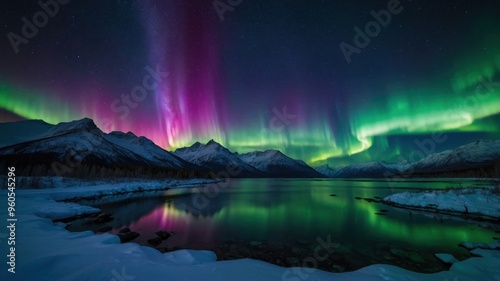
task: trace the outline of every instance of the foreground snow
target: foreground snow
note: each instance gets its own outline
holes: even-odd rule
[[[497,188],[492,187],[483,189],[475,188],[459,189],[417,192],[406,192],[391,195],[383,199],[385,203],[401,207],[408,208],[426,210],[430,210],[443,213],[459,215],[465,215],[489,219],[495,219],[500,220],[500,193]]]
[[[437,281],[452,280],[500,280],[500,251],[476,249],[472,252],[480,257],[473,258],[460,262],[455,262],[449,271],[432,274],[413,273],[393,266],[375,265],[350,273],[328,273],[313,269],[285,268],[250,259],[217,262],[215,254],[209,251],[196,251],[184,250],[163,254],[155,249],[131,243],[121,244],[117,236],[109,234],[95,235],[90,231],[75,233],[68,232],[62,223],[53,223],[51,219],[59,219],[99,211],[93,208],[72,203],[55,202],[57,200],[111,194],[140,189],[157,189],[161,186],[166,187],[165,183],[130,183],[125,187],[121,184],[107,184],[85,187],[19,191],[17,196],[16,253],[16,274],[7,272],[5,235],[1,236],[2,268],[0,272],[0,280],[113,280],[117,281],[134,280],[264,280],[296,281],[301,280],[433,280]],[[174,182],[179,187],[187,187],[197,183],[195,179],[184,182]],[[0,208],[1,215],[4,222],[6,217],[6,208]],[[1,202],[7,202],[6,191],[0,197]]]

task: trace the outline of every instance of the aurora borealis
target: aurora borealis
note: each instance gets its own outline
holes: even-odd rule
[[[493,0],[476,3],[469,1],[399,1],[404,9],[358,54],[353,54],[351,64],[347,62],[339,46],[343,42],[353,43],[354,27],[363,27],[373,19],[369,11],[385,9],[388,1],[358,1],[341,3],[336,1],[244,1],[225,14],[222,22],[213,5],[213,1],[196,0],[184,1],[143,1],[117,0],[113,1],[70,1],[59,9],[27,44],[19,44],[19,53],[15,53],[7,35],[12,32],[22,36],[23,16],[30,20],[42,7],[34,1],[3,1],[0,10],[3,39],[0,44],[0,122],[28,119],[42,119],[51,124],[90,116],[103,131],[122,130],[145,136],[168,150],[214,139],[233,151],[246,152],[254,150],[275,149],[313,165],[329,163],[333,166],[372,160],[401,160],[415,148],[415,140],[422,140],[437,132],[448,134],[447,141],[436,146],[439,151],[482,138],[499,138],[500,131],[500,4]],[[150,87],[137,99],[132,94],[148,76]],[[165,75],[156,80],[146,68],[157,70]]]

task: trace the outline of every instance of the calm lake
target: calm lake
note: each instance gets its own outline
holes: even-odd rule
[[[132,195],[117,197],[108,197],[80,203],[98,207],[115,218],[108,223],[96,225],[89,222],[90,218],[73,221],[67,228],[72,231],[93,230],[98,233],[106,226],[112,228],[111,233],[116,233],[121,229],[127,227],[141,235],[132,242],[150,246],[146,240],[156,237],[155,232],[162,230],[173,232],[172,236],[155,247],[164,252],[178,249],[205,249],[214,251],[220,260],[243,258],[255,258],[283,266],[312,266],[333,272],[350,271],[376,263],[392,264],[416,271],[424,272],[444,270],[448,268],[434,257],[434,253],[450,253],[460,260],[470,257],[469,252],[457,245],[462,241],[495,242],[494,237],[499,237],[497,225],[482,226],[477,223],[443,215],[398,209],[376,202],[369,202],[360,198],[382,198],[393,193],[426,189],[440,189],[489,185],[488,181],[446,180],[404,180],[392,183],[392,188],[385,180],[283,179],[231,179],[226,187],[206,201],[199,193],[199,189],[175,190],[151,193],[136,193]],[[334,251],[328,254],[328,259],[311,262],[315,249],[321,245],[318,239],[336,244]]]

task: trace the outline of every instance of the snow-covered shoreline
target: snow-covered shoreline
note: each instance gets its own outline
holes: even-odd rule
[[[6,257],[7,249],[4,236],[0,236],[1,244],[1,259],[0,280],[7,280],[210,280],[278,280],[282,281],[311,280],[447,280],[500,280],[500,251],[481,249],[473,250],[474,255],[481,256],[454,263],[449,271],[432,274],[416,273],[392,266],[384,265],[373,265],[350,273],[330,273],[312,269],[292,268],[284,268],[255,260],[247,259],[228,261],[216,261],[216,255],[209,251],[199,251],[183,250],[163,254],[152,248],[132,243],[121,244],[117,236],[110,234],[95,235],[90,231],[73,233],[66,230],[63,223],[55,223],[51,220],[85,214],[99,212],[97,209],[77,204],[57,201],[84,197],[109,195],[140,190],[154,190],[176,187],[191,187],[207,180],[191,180],[166,183],[139,183],[95,185],[91,187],[59,188],[39,190],[18,190],[16,216],[18,220],[16,227],[16,274],[7,271]],[[5,222],[7,208],[0,208],[0,214]],[[0,195],[1,202],[7,202],[6,191]]]
[[[500,191],[498,187],[491,187],[487,188],[469,188],[461,189],[439,190],[416,192],[407,192],[394,194],[386,197],[382,202],[389,205],[402,208],[426,211],[464,217],[470,219],[495,221],[500,223]]]

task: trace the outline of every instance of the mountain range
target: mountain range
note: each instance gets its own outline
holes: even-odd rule
[[[314,169],[301,160],[292,159],[278,150],[257,151],[241,154],[229,150],[213,140],[205,144],[197,142],[189,147],[180,148],[172,152],[166,151],[145,137],[136,136],[132,133],[117,132],[105,133],[100,130],[91,119],[84,119],[52,125],[40,120],[31,120],[7,123],[0,123],[0,169],[4,169],[8,166],[16,166],[19,175],[48,175],[87,177],[124,176],[175,177],[207,177],[222,171],[231,171],[231,177],[254,177],[271,178],[276,177],[299,178],[318,178],[323,177],[346,178],[417,177],[500,177],[500,140],[480,140],[454,149],[428,155],[419,161],[412,163],[405,161],[400,163],[374,162],[356,164],[343,167],[332,168],[326,165]]]
[[[426,157],[413,163],[409,163],[406,161],[400,163],[372,162],[351,165],[341,168],[332,168],[327,165],[316,167],[317,171],[328,177],[341,178],[369,178],[396,177],[500,177],[500,140],[478,140],[478,141],[457,147],[457,148],[427,155]]]
[[[82,177],[123,176],[175,176],[179,177],[196,176],[205,176],[229,169],[237,170],[233,177],[325,177],[300,160],[294,160],[277,151],[254,152],[247,154],[234,153],[213,140],[206,144],[196,143],[189,147],[177,149],[174,153],[164,150],[145,137],[139,137],[130,132],[119,132],[103,133],[91,119],[85,118],[80,120],[51,125],[40,120],[32,120],[0,124],[0,131],[5,132],[0,139],[0,168],[4,169],[8,166],[15,166],[21,175],[64,175]]]

